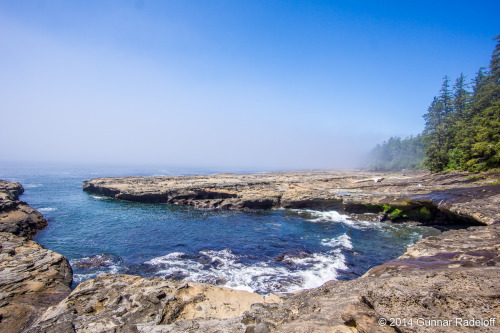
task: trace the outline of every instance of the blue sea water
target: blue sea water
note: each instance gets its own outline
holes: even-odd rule
[[[0,179],[20,182],[26,190],[20,199],[40,211],[50,223],[34,240],[69,259],[74,271],[74,286],[101,273],[124,273],[140,275],[145,277],[156,276],[217,284],[260,293],[285,292],[316,287],[331,279],[345,280],[359,277],[370,268],[401,255],[407,246],[415,242],[423,236],[434,232],[432,228],[385,223],[356,221],[335,211],[296,210],[236,211],[203,210],[174,205],[137,203],[117,200],[86,193],[82,189],[82,180],[107,176],[134,176],[208,174],[214,172],[209,170],[164,169],[150,168],[43,167],[0,166]]]

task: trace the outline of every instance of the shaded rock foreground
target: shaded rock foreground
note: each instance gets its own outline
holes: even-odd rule
[[[466,174],[417,174],[393,177],[361,173],[343,174],[323,172],[310,179],[311,185],[290,182],[288,186],[296,191],[297,199],[290,193],[277,199],[282,207],[339,208],[351,213],[378,212],[377,218],[400,219],[424,218],[425,223],[436,224],[463,222],[475,222],[487,225],[449,231],[423,240],[410,247],[403,256],[370,270],[361,278],[349,281],[330,281],[320,287],[291,294],[264,296],[215,286],[153,278],[143,278],[127,275],[102,275],[79,285],[68,297],[64,298],[71,279],[66,260],[60,256],[31,241],[8,234],[0,234],[2,245],[1,287],[0,316],[0,331],[56,332],[335,332],[446,332],[499,331],[497,323],[490,320],[500,318],[500,271],[499,267],[500,235],[497,174],[485,174],[472,177]],[[223,208],[258,208],[244,203],[250,196],[254,202],[264,202],[263,194],[234,185],[229,185],[227,198],[194,198],[174,199],[166,202]],[[7,311],[17,297],[23,298],[19,304],[31,306],[36,290],[55,295],[36,310]],[[406,319],[406,325],[389,326],[392,318]],[[38,263],[48,257],[54,258],[55,266]],[[51,279],[37,278],[38,274],[51,271]],[[110,188],[115,198],[124,189]],[[365,179],[373,176],[386,178],[379,182]],[[170,189],[161,187],[154,191],[170,194]],[[379,326],[380,318],[386,319],[389,325]],[[107,187],[102,186],[96,193],[105,194]],[[30,280],[22,269],[35,269],[29,272]],[[14,257],[13,253],[18,253],[17,259],[9,259],[4,262],[4,258]],[[222,203],[228,199],[232,202],[230,207]],[[261,182],[254,182],[254,186],[266,186]],[[177,192],[188,191],[179,185]],[[304,173],[290,173],[300,178]],[[41,256],[38,251],[52,252]],[[23,250],[33,254],[23,256]],[[411,216],[417,210],[422,214]]]

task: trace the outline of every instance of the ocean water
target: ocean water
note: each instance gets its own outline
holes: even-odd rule
[[[331,279],[345,280],[359,277],[372,267],[381,264],[402,254],[407,247],[426,235],[434,233],[434,229],[408,225],[357,221],[334,211],[295,210],[237,211],[202,210],[183,206],[127,202],[86,193],[82,189],[82,180],[107,176],[142,176],[165,175],[208,174],[214,171],[152,168],[40,167],[0,166],[0,179],[20,182],[26,190],[20,198],[42,213],[50,223],[34,240],[69,259],[74,271],[74,285],[103,273],[125,273],[148,277],[155,276],[216,284],[265,294],[273,292],[287,292],[316,287]]]

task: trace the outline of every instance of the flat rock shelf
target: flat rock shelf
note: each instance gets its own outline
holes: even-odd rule
[[[403,174],[371,173],[360,171],[305,171],[252,174],[220,174],[208,176],[166,177],[137,177],[101,178],[85,181],[82,187],[85,191],[124,200],[143,202],[168,203],[183,205],[189,205],[200,208],[241,209],[297,208],[335,209],[349,213],[387,213],[380,218],[397,220],[412,219],[424,222],[443,224],[492,224],[500,220],[500,214],[497,207],[500,203],[500,186],[497,173],[493,172],[480,175],[456,172],[433,174],[426,172],[414,172]]]

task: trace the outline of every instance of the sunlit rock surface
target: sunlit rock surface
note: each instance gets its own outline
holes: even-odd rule
[[[62,255],[46,249],[37,243],[9,233],[0,233],[0,332],[19,332],[28,326],[44,311],[50,306],[56,304],[67,296],[71,292],[70,287],[72,280],[72,272],[69,263]]]
[[[144,278],[128,275],[102,274],[98,278],[81,283],[63,302],[48,310],[30,332],[60,332],[73,331],[88,332],[122,330],[137,331],[172,330],[182,332],[193,327],[200,331],[211,331],[215,328],[230,332],[244,331],[245,325],[241,323],[242,314],[251,309],[253,303],[282,303],[276,295],[267,296],[226,288],[181,281],[166,280],[161,278]]]
[[[443,224],[452,224],[461,219],[463,223],[473,223],[490,224],[500,221],[500,214],[497,208],[500,204],[500,193],[499,174],[494,172],[487,173],[477,176],[459,172],[436,174],[425,172],[410,172],[403,174],[371,173],[360,171],[305,171],[255,174],[222,174],[207,176],[165,177],[137,177],[101,178],[85,181],[83,187],[85,191],[125,200],[144,202],[159,202],[193,206],[201,208],[245,209],[293,208],[335,209],[353,213],[380,212],[383,205],[400,208],[414,214],[424,207],[429,209],[431,220]]]

